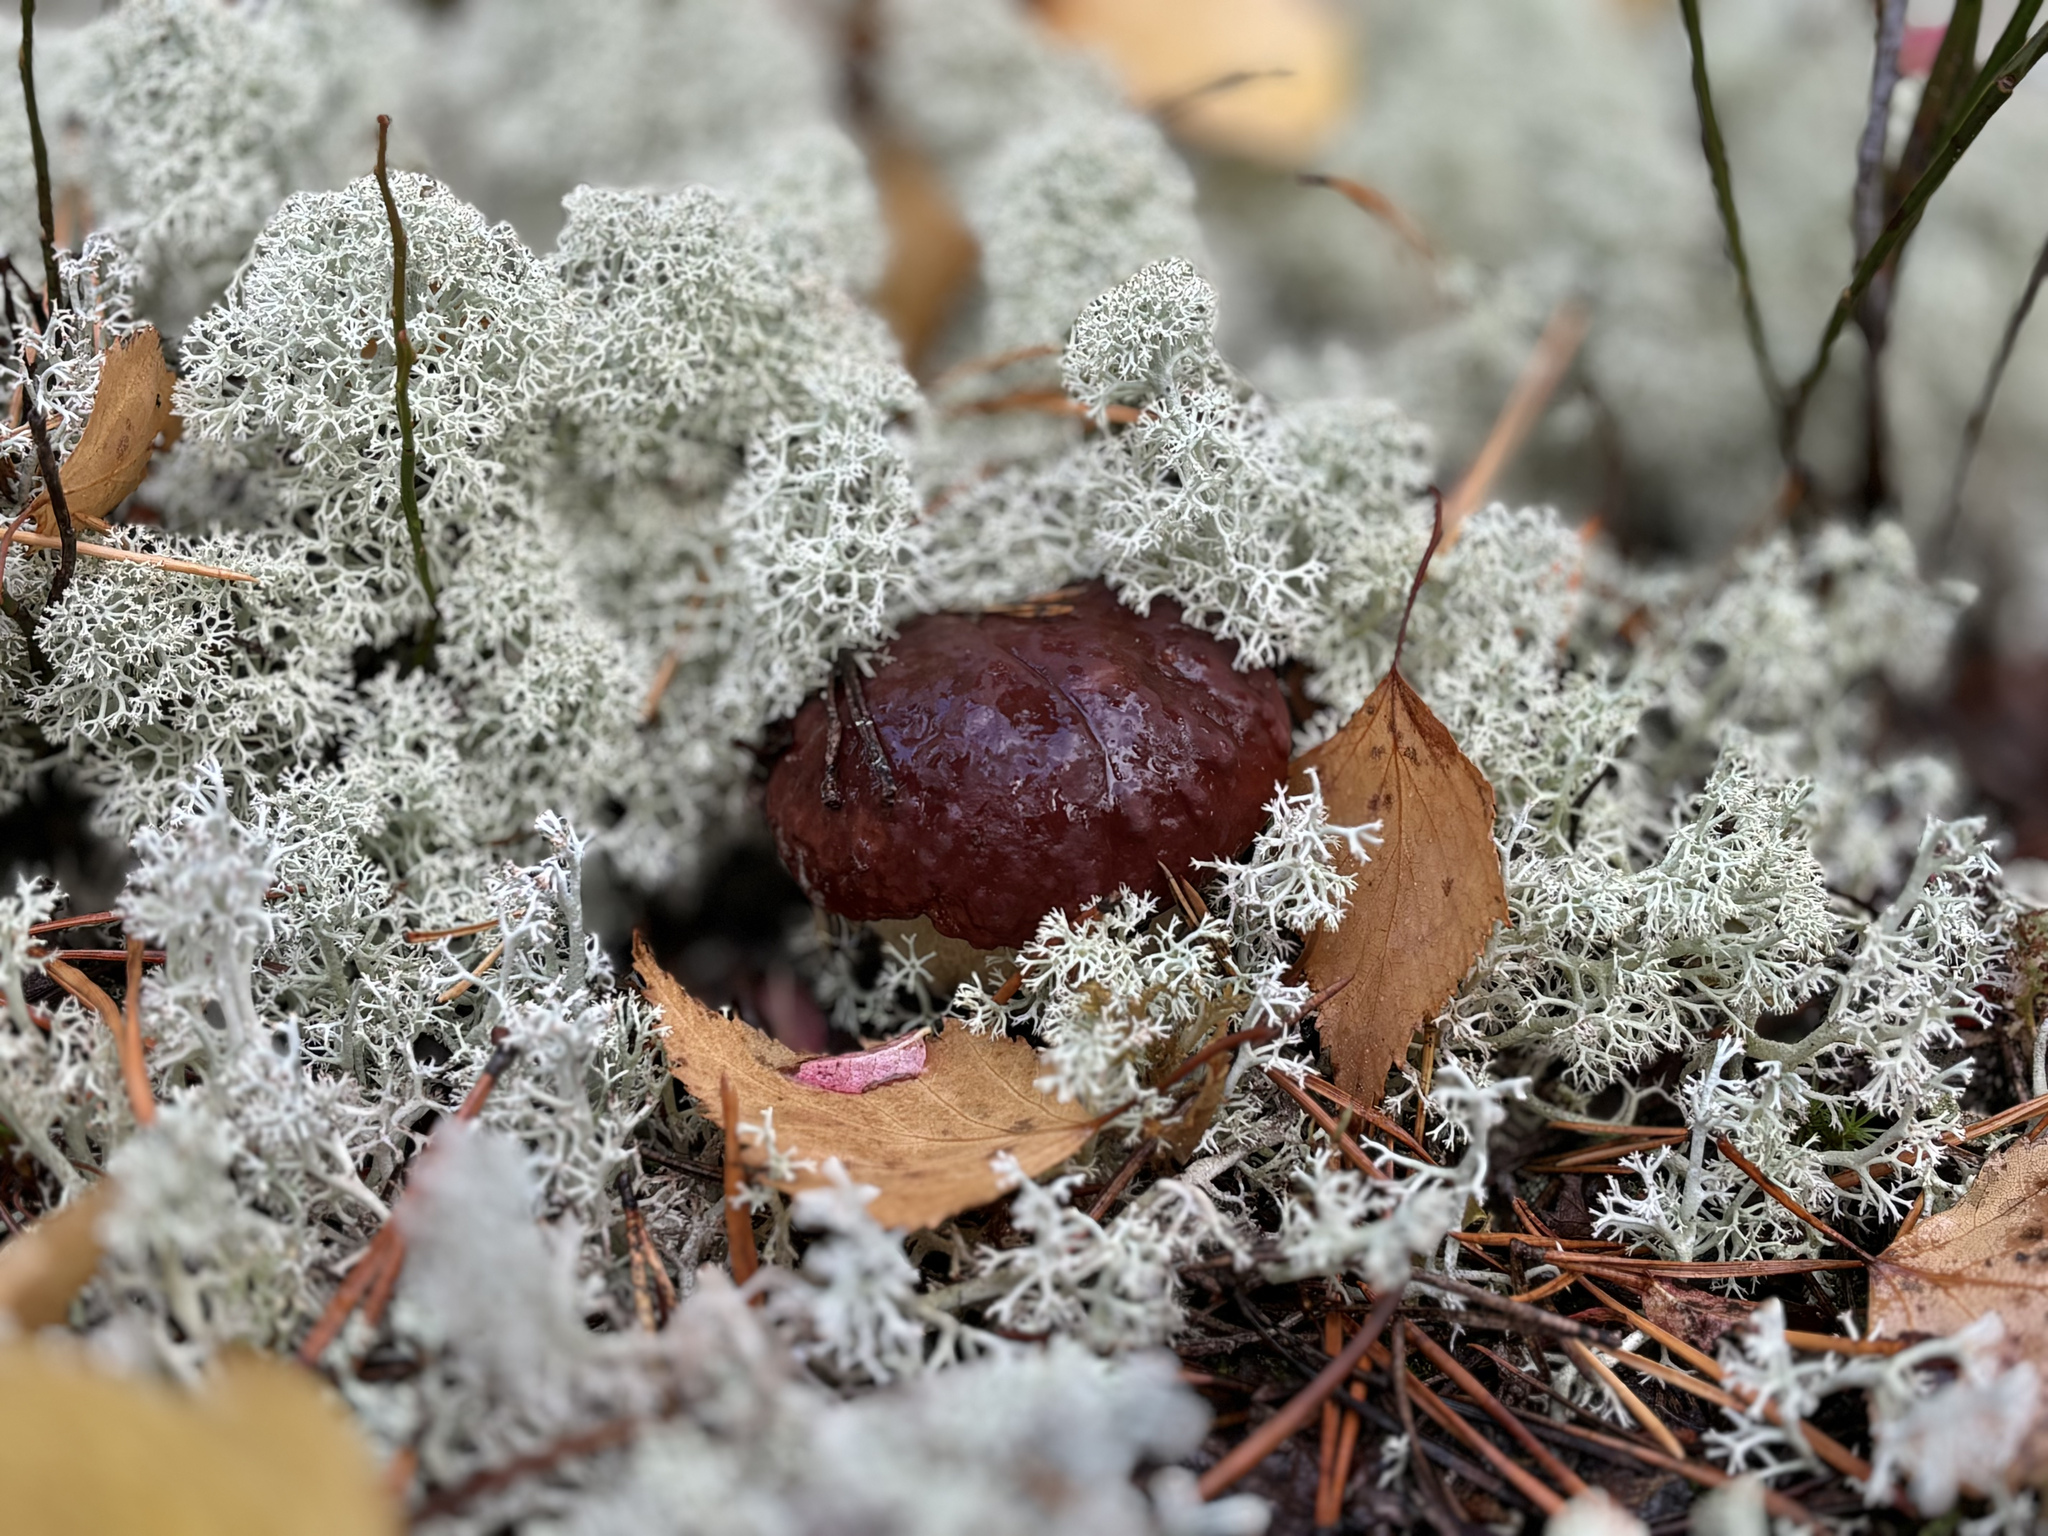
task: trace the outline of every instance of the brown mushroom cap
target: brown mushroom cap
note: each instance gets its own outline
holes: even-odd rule
[[[1235,855],[1256,833],[1289,760],[1290,724],[1282,690],[1270,670],[1234,671],[1233,647],[1182,621],[1178,606],[1162,599],[1143,617],[1122,606],[1104,585],[1092,582],[1038,616],[933,614],[910,621],[860,687],[894,785],[873,767],[851,715],[856,703],[844,686],[831,689],[831,706],[844,723],[833,767],[836,808],[827,804],[827,696],[813,696],[794,720],[794,744],[771,769],[766,806],[780,855],[804,889],[825,908],[857,921],[926,916],[939,931],[988,949],[1022,944],[1052,909],[1075,910],[1122,887],[1165,891],[1161,866],[1183,875],[1195,860]]]

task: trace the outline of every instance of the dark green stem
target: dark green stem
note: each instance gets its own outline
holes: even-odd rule
[[[1678,0],[1691,50],[1693,88],[1699,115],[1702,147],[1707,161],[1730,257],[1737,278],[1745,329],[1765,393],[1775,411],[1782,407],[1783,391],[1770,354],[1741,231],[1726,149],[1712,98],[1698,0]]]
[[[34,83],[33,50],[35,0],[21,0],[21,39],[18,57],[19,69],[29,127],[35,177],[48,306],[53,309],[62,303],[54,230],[54,204],[46,143],[39,117]]]
[[[1796,386],[1786,407],[1783,437],[1789,450],[1796,446],[1812,394],[1825,373],[1833,347],[1862,296],[1911,235],[1925,207],[1963,155],[2048,47],[2048,26],[2000,56],[1996,48],[1956,115],[1955,124],[1859,263],[1829,317],[1813,361]],[[2022,4],[2023,13],[2038,7]],[[1695,0],[1680,0],[1689,7]]]
[[[376,173],[390,229],[393,252],[393,289],[391,310],[396,358],[394,395],[401,437],[399,497],[411,544],[417,576],[432,612],[421,645],[424,656],[431,657],[437,639],[440,620],[437,588],[433,578],[417,495],[417,456],[414,422],[409,400],[409,377],[417,358],[407,330],[406,295],[407,236],[392,193],[387,167],[388,115],[379,115]]]
[[[70,585],[75,571],[77,552],[76,532],[61,481],[58,462],[49,437],[40,387],[28,394],[26,416],[44,486],[59,533],[59,562],[48,591],[44,613],[53,612]]]

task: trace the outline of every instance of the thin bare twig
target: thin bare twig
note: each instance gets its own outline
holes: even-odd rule
[[[18,56],[18,64],[28,122],[36,186],[41,250],[46,282],[46,304],[53,309],[62,304],[61,283],[56,252],[53,192],[46,142],[39,115],[34,76],[34,38],[35,0],[21,0],[21,38]]]
[[[741,1161],[738,1125],[740,1112],[737,1093],[728,1075],[722,1074],[720,1087],[724,1145],[723,1177],[724,1215],[732,1276],[735,1283],[744,1286],[759,1269],[759,1256],[752,1225],[752,1214],[744,1199],[745,1176]]]
[[[76,540],[74,535],[71,547],[76,556],[143,565],[162,570],[226,581],[255,583],[260,579],[251,574],[151,552]],[[62,535],[55,536],[25,531],[15,534],[13,541],[29,548],[61,551],[64,547]],[[60,529],[68,525],[68,507],[60,519]],[[53,512],[58,502],[54,495],[51,500]]]
[[[1746,336],[1767,398],[1774,410],[1783,410],[1784,389],[1772,360],[1742,234],[1727,153],[1712,95],[1698,0],[1678,0],[1691,52],[1691,77],[1700,124],[1701,138],[1731,263],[1735,269]]]
[[[1320,173],[1303,173],[1296,178],[1304,186],[1327,188],[1337,192],[1363,211],[1383,221],[1412,249],[1426,260],[1434,262],[1436,254],[1423,231],[1398,205],[1378,189],[1350,178]]]
[[[1933,548],[1938,556],[1945,554],[1960,523],[1962,496],[1969,471],[1985,430],[1992,405],[2022,328],[2031,311],[2044,278],[2048,278],[2048,241],[2044,241],[2014,310],[2009,317],[2000,342],[1978,396],[1962,432],[1944,501],[1934,532]]]
[[[1582,1342],[1568,1338],[1563,1343],[1565,1352],[1584,1374],[1597,1381],[1609,1391],[1629,1414],[1673,1457],[1684,1458],[1684,1448],[1666,1424]]]
[[[1567,300],[1552,313],[1481,449],[1444,503],[1442,546],[1447,549],[1456,543],[1464,521],[1480,507],[1496,479],[1536,425],[1583,343],[1591,319],[1588,309],[1576,300]]]
[[[414,421],[409,398],[410,373],[417,359],[407,328],[406,271],[409,249],[405,228],[396,205],[387,168],[388,115],[378,115],[378,146],[375,172],[387,216],[393,252],[392,314],[395,354],[394,400],[400,431],[399,498],[413,552],[416,574],[428,602],[430,617],[420,647],[424,658],[430,661],[437,641],[440,622],[437,590],[426,547],[423,521],[417,497],[417,455]]]
[[[1358,1332],[1338,1355],[1280,1410],[1200,1477],[1199,1488],[1202,1499],[1214,1499],[1250,1472],[1288,1438],[1303,1426],[1348,1377],[1391,1319],[1404,1289],[1396,1285],[1379,1298]]]

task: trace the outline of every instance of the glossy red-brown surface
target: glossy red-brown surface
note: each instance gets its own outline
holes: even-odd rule
[[[1121,888],[1165,890],[1160,865],[1183,874],[1193,860],[1234,855],[1255,835],[1289,758],[1289,718],[1281,688],[1271,671],[1234,672],[1232,647],[1181,621],[1177,606],[1162,599],[1140,618],[1098,583],[1072,597],[1072,612],[1048,617],[936,614],[908,623],[863,687],[898,788],[887,805],[849,719],[836,761],[842,804],[830,809],[821,799],[827,729],[824,700],[813,696],[795,717],[793,745],[771,771],[766,806],[783,860],[814,900],[858,921],[927,915],[940,932],[989,948],[1021,944],[1053,908],[1072,910]]]

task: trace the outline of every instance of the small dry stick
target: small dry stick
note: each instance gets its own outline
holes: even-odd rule
[[[1327,188],[1337,192],[1362,210],[1386,223],[1401,239],[1426,260],[1434,262],[1436,254],[1420,227],[1393,201],[1374,187],[1350,178],[1319,173],[1303,173],[1296,178],[1304,186]]]
[[[617,1177],[616,1187],[623,1211],[637,1321],[645,1331],[656,1332],[665,1325],[677,1302],[677,1293],[655,1246],[628,1173],[622,1170]]]
[[[252,574],[146,551],[74,540],[72,547],[78,556],[143,565],[170,572],[226,581],[255,583],[260,579]],[[25,531],[15,534],[12,542],[31,548],[62,551],[63,537]],[[57,504],[53,495],[52,506]]]
[[[149,1125],[156,1119],[156,1106],[148,1076],[142,1041],[140,1014],[143,950],[141,941],[130,938],[126,947],[126,989],[124,999],[124,1028],[118,1040],[124,1086],[138,1124]]]
[[[1471,1398],[1531,1456],[1546,1475],[1570,1496],[1586,1490],[1584,1481],[1530,1434],[1518,1419],[1446,1349],[1418,1327],[1409,1334],[1417,1346],[1446,1376]]]
[[[1479,1431],[1456,1413],[1411,1371],[1402,1367],[1403,1381],[1397,1383],[1436,1423],[1487,1461],[1526,1499],[1548,1518],[1563,1510],[1565,1499],[1522,1467]],[[1410,1339],[1419,1337],[1419,1330],[1409,1329],[1404,1321],[1400,1326],[1403,1336]],[[1388,1369],[1394,1369],[1389,1356]]]
[[[1457,541],[1463,521],[1481,506],[1494,481],[1534,427],[1577,354],[1589,324],[1588,309],[1576,301],[1566,301],[1552,313],[1530,357],[1479,452],[1444,504],[1443,548],[1448,549]]]
[[[1772,1403],[1763,1409],[1765,1418],[1803,1442],[1820,1459],[1837,1472],[1867,1484],[1871,1476],[1870,1464],[1827,1434],[1797,1417],[1785,1415]],[[1720,1385],[1725,1383],[1724,1371],[1716,1360],[1631,1309],[1588,1280],[1581,1279],[1585,1289],[1616,1314]]]
[[[722,1074],[720,1092],[723,1117],[724,1149],[723,1185],[726,1229],[731,1272],[736,1284],[744,1286],[759,1269],[759,1258],[752,1226],[751,1212],[743,1197],[745,1178],[740,1155],[738,1097],[728,1075]]]
[[[29,425],[40,472],[58,530],[55,543],[59,556],[58,568],[51,581],[44,611],[48,614],[61,600],[73,579],[78,552],[78,541],[62,484],[60,470],[42,412],[37,410],[30,413]],[[28,543],[36,536],[25,534],[15,535],[20,542]],[[24,0],[25,9],[32,10],[32,0]],[[42,392],[39,376],[36,390]]]
[[[676,648],[670,647],[663,653],[643,700],[639,717],[641,726],[651,726],[659,716],[662,702],[679,666],[680,655]]]
[[[1567,1338],[1562,1342],[1566,1353],[1585,1374],[1605,1387],[1637,1422],[1671,1456],[1682,1459],[1685,1453],[1682,1445],[1661,1418],[1582,1342]]]
[[[1428,1097],[1432,1084],[1438,1040],[1436,1023],[1432,1022],[1423,1029],[1423,1054],[1420,1068],[1414,1126],[1414,1137],[1419,1142],[1424,1142],[1427,1125]]]
[[[507,1487],[523,1478],[551,1470],[566,1461],[599,1453],[629,1443],[639,1431],[639,1422],[632,1418],[620,1418],[560,1438],[540,1450],[516,1458],[500,1467],[485,1469],[448,1488],[431,1493],[412,1513],[415,1524],[458,1512],[478,1498]]]
[[[1088,1211],[1089,1220],[1100,1222],[1149,1159],[1159,1150],[1160,1144],[1156,1138],[1146,1137],[1140,1141]]]
[[[1439,1482],[1424,1453],[1424,1441],[1417,1431],[1412,1411],[1410,1385],[1415,1381],[1406,1364],[1406,1330],[1403,1322],[1395,1321],[1388,1367],[1401,1428],[1410,1448],[1413,1473],[1422,1497],[1425,1515],[1443,1536],[1459,1536],[1463,1526],[1458,1505]]]
[[[505,945],[502,939],[483,959],[472,972],[462,977],[437,996],[436,1004],[445,1004],[460,997],[478,983],[492,968],[503,955]]]
[[[884,806],[893,806],[897,796],[897,784],[875,722],[867,704],[857,664],[850,653],[842,653],[839,665],[852,721],[865,750],[869,768]]]
[[[1864,1250],[1807,1209],[1792,1196],[1769,1179],[1760,1168],[1738,1151],[1726,1135],[1715,1137],[1716,1148],[1770,1198],[1818,1232],[1867,1261],[1872,1257]]]
[[[29,130],[36,187],[41,251],[47,287],[46,302],[53,309],[63,303],[55,237],[55,217],[47,147],[39,115],[34,76],[34,38],[35,0],[21,0],[21,36],[18,63]]]
[[[1982,437],[1998,390],[2017,341],[2043,283],[2048,277],[2048,241],[2044,241],[2018,302],[2009,319],[1977,399],[1963,429],[1935,533],[1934,548],[1945,551],[1959,525],[1963,493],[1970,468]]]
[[[1356,1142],[1330,1114],[1315,1102],[1283,1072],[1269,1067],[1266,1074],[1271,1081],[1292,1099],[1331,1139],[1348,1161],[1371,1178],[1383,1180],[1390,1177]]]
[[[1200,1477],[1199,1492],[1204,1501],[1216,1498],[1259,1465],[1275,1449],[1309,1421],[1325,1401],[1344,1383],[1386,1326],[1399,1303],[1403,1287],[1395,1286],[1379,1298],[1351,1343],[1285,1405]]]
[[[416,574],[428,603],[430,618],[420,649],[430,658],[437,642],[440,619],[438,595],[427,552],[423,521],[417,498],[417,452],[414,421],[409,399],[409,378],[417,357],[407,331],[406,272],[409,248],[406,232],[395,202],[387,167],[388,115],[378,115],[378,146],[375,172],[385,208],[393,251],[392,319],[395,351],[394,400],[400,431],[399,498],[413,552]]]
[[[1322,1406],[1318,1459],[1318,1478],[1314,1517],[1316,1528],[1323,1529],[1335,1526],[1341,1515],[1341,1489],[1336,1486],[1336,1463],[1341,1424],[1352,1421],[1353,1416],[1345,1413],[1339,1408],[1334,1396]],[[1325,1314],[1323,1321],[1323,1345],[1326,1355],[1335,1358],[1341,1353],[1344,1340],[1342,1315],[1334,1311]]]
[[[70,994],[100,1014],[115,1042],[126,1095],[138,1124],[147,1125],[155,1121],[156,1107],[149,1083],[140,1035],[139,1002],[143,951],[139,941],[130,941],[126,954],[128,982],[124,1009],[116,1007],[107,992],[60,956],[46,960],[44,971]]]
[[[381,1321],[383,1308],[389,1301],[405,1256],[402,1232],[394,1220],[386,1219],[296,1351],[298,1360],[309,1367],[315,1365],[359,1307],[374,1306],[373,1321]],[[517,1047],[509,1043],[505,1029],[493,1030],[494,1049],[455,1116],[458,1121],[474,1121],[495,1084],[517,1054]]]

